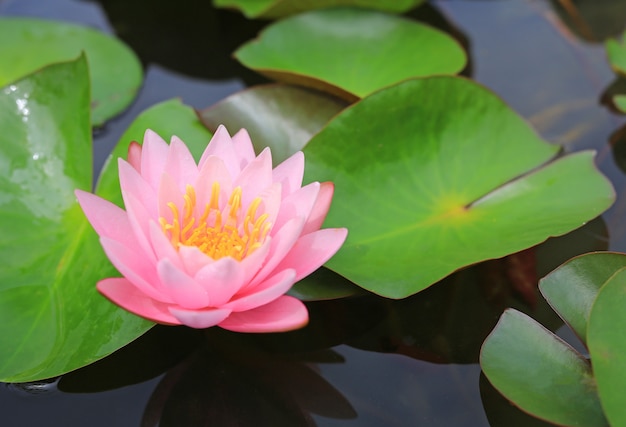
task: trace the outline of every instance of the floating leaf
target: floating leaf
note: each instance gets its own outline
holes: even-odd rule
[[[603,408],[612,426],[626,426],[626,413],[624,409],[624,391],[626,387],[626,337],[623,326],[626,322],[626,269],[622,268],[609,279],[600,290],[591,310],[588,326],[587,337],[595,377]]]
[[[258,154],[264,147],[271,147],[274,164],[278,164],[297,151],[301,150],[308,141],[335,115],[347,106],[346,102],[319,92],[293,86],[273,84],[272,85],[258,86],[235,94],[215,105],[198,113],[202,122],[214,132],[221,123],[233,134],[243,127],[247,130]]]
[[[553,427],[554,425],[534,417],[513,405],[499,392],[490,384],[482,372],[479,381],[479,386],[482,405],[490,427]]]
[[[510,263],[509,256],[501,259],[480,263],[453,274],[434,286],[408,298],[392,301],[381,299],[384,303],[385,315],[369,332],[350,340],[348,344],[368,351],[393,352],[417,359],[435,363],[472,364],[478,363],[479,352],[485,338],[493,329],[497,320],[507,306],[516,306],[521,310],[530,311],[552,330],[562,326],[562,322],[542,299],[531,309],[512,292],[512,285],[506,274]]]
[[[0,86],[3,86],[44,66],[53,63],[72,60],[84,51],[88,59],[92,86],[92,124],[99,125],[125,109],[135,97],[137,91],[142,81],[141,65],[133,52],[118,40],[92,29],[71,24],[28,18],[1,18],[0,23],[0,47],[0,62],[2,66],[0,73]]]
[[[298,282],[291,288],[288,294],[304,301],[312,301],[334,299],[346,297],[365,293],[361,288],[339,275],[327,269],[322,267]]]
[[[350,100],[358,99],[379,89],[409,78],[437,74],[453,74],[459,72],[466,63],[465,53],[458,43],[443,32],[408,19],[369,10],[344,8],[319,10],[298,15],[273,24],[266,28],[257,39],[245,44],[235,52],[235,57],[244,65],[272,78],[279,80],[322,89]]]
[[[574,331],[584,344],[587,336],[587,325],[592,306],[601,287],[616,271],[626,267],[626,255],[621,253],[599,252],[584,255],[571,259],[545,277],[540,282],[540,289],[545,298],[553,308]]]
[[[305,176],[308,181],[334,181],[335,197],[325,225],[329,227],[349,227],[348,240],[327,266],[360,286],[386,297],[401,298],[416,293],[463,266],[516,252],[579,227],[608,208],[614,199],[612,185],[595,169],[592,152],[575,153],[548,163],[558,149],[540,139],[526,123],[497,97],[479,85],[461,78],[443,76],[407,81],[378,92],[343,111],[309,142],[304,150],[307,161]]]
[[[364,8],[375,9],[391,12],[402,13],[422,3],[425,0],[395,0],[382,2],[379,0],[214,0],[215,7],[234,8],[239,9],[243,14],[249,18],[278,18],[314,9],[328,8],[338,6],[355,6]]]
[[[615,95],[613,98],[613,102],[616,107],[622,112],[626,113],[626,95]]]
[[[527,315],[512,309],[507,309],[502,315],[497,325],[484,342],[481,352],[480,364],[486,376],[493,386],[516,405],[538,417],[560,425],[571,426],[607,426],[596,391],[590,365],[587,360],[565,343]]]
[[[623,34],[621,39],[610,39],[605,42],[605,46],[610,65],[615,72],[622,75],[626,76],[626,33]]]
[[[75,200],[74,188],[91,189],[91,127],[89,121],[89,77],[85,58],[81,56],[77,61],[53,65],[3,88],[0,93],[0,162],[3,166],[0,178],[0,222],[3,236],[0,251],[3,262],[0,268],[0,381],[20,382],[52,377],[88,364],[109,354],[144,333],[153,324],[117,308],[96,291],[95,284],[98,279],[117,273],[101,250],[98,239]]]

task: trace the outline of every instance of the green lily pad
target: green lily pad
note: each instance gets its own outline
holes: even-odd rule
[[[92,96],[91,100],[92,112],[91,122],[95,125],[100,125],[126,108],[134,99],[142,81],[142,72],[140,63],[134,53],[120,41],[90,28],[64,23],[28,18],[1,18],[0,23],[0,47],[0,61],[3,65],[0,71],[0,87],[37,70],[46,65],[75,59],[84,51],[88,59],[91,78]]]
[[[613,275],[602,287],[592,307],[588,325],[587,338],[596,381],[603,408],[612,426],[626,426],[626,413],[624,409],[624,391],[626,387],[626,337],[623,326],[626,321],[626,269],[623,268]]]
[[[95,290],[96,280],[116,273],[101,249],[98,239],[75,200],[74,188],[90,189],[92,172],[89,78],[86,60],[82,55],[78,60],[47,67],[0,90],[0,162],[3,171],[0,177],[0,221],[3,239],[0,245],[0,255],[3,260],[0,270],[0,381],[11,382],[29,381],[56,376],[90,363],[107,355],[131,341],[151,327],[151,323],[117,308]]]
[[[565,343],[527,315],[512,309],[507,309],[502,315],[497,325],[484,342],[481,352],[480,363],[484,373],[493,386],[518,407],[542,419],[564,426],[608,426],[596,390],[590,364],[587,360]]]
[[[441,76],[407,81],[375,93],[343,111],[307,144],[304,150],[307,161],[305,181],[334,181],[336,194],[324,226],[349,228],[348,240],[326,266],[368,290],[387,297],[402,298],[424,289],[459,268],[488,259],[501,257],[540,243],[550,236],[560,235],[579,227],[608,208],[615,198],[611,183],[593,166],[593,152],[581,152],[550,161],[559,148],[545,142],[516,114],[491,92],[473,82],[455,77]]]
[[[626,33],[623,34],[621,39],[610,39],[605,42],[605,46],[609,62],[613,70],[617,73],[621,75],[626,76]]]
[[[295,283],[293,287],[289,290],[288,294],[304,301],[314,301],[335,299],[362,294],[366,294],[363,290],[351,282],[339,275],[323,267],[321,267],[310,275]]]
[[[574,331],[584,344],[586,343],[587,331],[587,325],[592,307],[600,289],[609,278],[619,270],[626,267],[626,255],[621,253],[597,252],[576,257],[570,260],[540,280],[540,291],[548,302],[560,316]]]
[[[249,133],[257,153],[267,146],[271,147],[274,164],[278,164],[297,151],[301,150],[308,141],[335,115],[347,106],[346,102],[317,91],[286,85],[272,84],[263,86],[258,86],[236,93],[217,104],[200,112],[199,117],[210,130],[215,131],[220,124],[225,125],[230,132],[234,133],[244,127]]]
[[[615,95],[613,98],[613,102],[614,104],[621,112],[626,113],[626,95]]]
[[[490,384],[482,372],[479,380],[479,386],[482,405],[490,427],[553,427],[553,425],[537,418],[521,410],[512,404]]]
[[[242,64],[271,78],[325,90],[350,100],[355,100],[382,88],[412,77],[458,73],[466,64],[466,53],[455,40],[443,32],[409,19],[364,9],[339,8],[314,11],[298,15],[275,23],[266,28],[257,39],[245,44],[233,54]]]
[[[233,8],[240,10],[247,18],[259,18],[274,19],[310,10],[317,9],[328,8],[336,6],[353,6],[390,12],[403,13],[424,2],[424,0],[394,0],[381,2],[380,0],[214,0],[213,2],[216,7]]]

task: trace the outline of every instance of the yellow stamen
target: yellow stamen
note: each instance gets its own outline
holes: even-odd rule
[[[262,202],[262,198],[255,198],[250,204],[245,214],[241,218],[242,200],[242,190],[239,186],[233,190],[225,209],[219,210],[220,186],[218,182],[214,182],[212,186],[210,201],[197,219],[194,213],[197,201],[194,187],[187,185],[184,197],[183,211],[181,216],[177,206],[171,202],[167,204],[172,213],[172,221],[168,222],[164,217],[158,218],[163,232],[170,240],[173,246],[177,249],[182,245],[198,247],[201,251],[214,259],[218,259],[227,256],[241,260],[261,246],[271,228],[271,223],[267,221],[269,216],[266,212],[257,217],[257,210]],[[222,217],[223,211],[227,216],[224,221]]]

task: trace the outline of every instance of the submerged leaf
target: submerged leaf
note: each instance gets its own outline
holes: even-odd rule
[[[200,122],[192,108],[183,104],[177,98],[156,104],[143,112],[138,116],[124,133],[108,158],[98,179],[96,194],[119,205],[123,204],[119,185],[118,158],[126,158],[130,141],[142,142],[146,129],[151,129],[169,140],[173,134],[186,141],[188,147],[197,161],[213,135]]]
[[[288,85],[272,84],[273,85],[258,86],[239,92],[211,107],[199,112],[200,119],[213,132],[222,123],[233,133],[244,127],[248,131],[255,147],[255,151],[259,153],[266,147],[271,147],[273,163],[278,164],[299,150],[335,115],[348,105],[345,102],[320,92]]]

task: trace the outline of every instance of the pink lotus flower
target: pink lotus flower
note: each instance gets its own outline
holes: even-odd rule
[[[292,330],[308,323],[308,313],[302,302],[285,294],[294,283],[314,271],[331,257],[343,243],[347,234],[346,229],[320,229],[329,208],[333,191],[332,183],[312,183],[302,187],[304,156],[300,151],[273,169],[270,149],[266,149],[256,157],[248,134],[244,129],[231,138],[224,127],[220,127],[211,140],[197,166],[185,144],[175,136],[169,145],[150,129],[145,133],[143,147],[135,142],[129,147],[128,162],[119,158],[120,183],[126,211],[107,201],[87,192],[77,190],[76,195],[88,219],[99,235],[102,246],[112,263],[124,277],[103,279],[97,285],[98,290],[112,301],[130,312],[159,323],[182,324],[197,328],[204,328],[216,325],[229,330],[247,332],[270,332]]]

